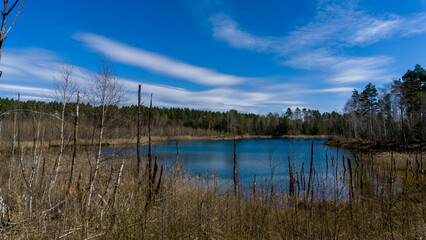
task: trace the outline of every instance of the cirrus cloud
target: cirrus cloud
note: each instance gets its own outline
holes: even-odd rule
[[[394,60],[390,57],[381,55],[371,56],[353,56],[345,54],[345,50],[355,46],[360,47],[371,45],[388,38],[397,37],[404,37],[426,33],[426,12],[402,16],[391,14],[376,16],[371,14],[357,6],[355,1],[319,1],[316,16],[304,26],[295,26],[293,30],[288,32],[283,36],[259,36],[246,30],[229,16],[223,13],[218,13],[209,18],[212,28],[212,35],[216,40],[225,42],[235,48],[253,50],[251,51],[274,53],[283,60],[282,65],[298,69],[314,70],[328,73],[327,81],[338,84],[373,81],[379,82],[391,79],[391,75],[387,74],[389,65]]]
[[[102,36],[90,33],[80,33],[75,35],[75,38],[82,42],[87,46],[95,51],[105,55],[116,61],[126,64],[142,68],[159,74],[185,80],[202,85],[215,86],[227,86],[239,84],[250,79],[242,77],[227,74],[219,73],[215,70],[201,67],[182,62],[160,54],[133,47],[107,38]]]

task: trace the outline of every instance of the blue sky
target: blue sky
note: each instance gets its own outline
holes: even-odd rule
[[[154,105],[168,107],[184,107],[222,111],[234,109],[244,112],[262,113],[275,112],[282,113],[288,108],[303,107],[325,111],[340,111],[354,88],[361,89],[370,81],[379,87],[402,75],[416,64],[426,65],[426,0],[379,0],[373,1],[361,0],[335,1],[331,0],[267,1],[241,0],[237,1],[201,0],[114,1],[110,0],[37,1],[28,0],[3,46],[1,64],[3,75],[0,79],[0,97],[14,97],[19,91],[23,99],[51,99],[52,79],[58,75],[63,64],[74,64],[74,77],[79,83],[79,88],[83,89],[97,70],[104,55],[112,62],[127,94],[125,104],[135,104],[137,99],[137,83],[142,84],[144,102],[148,102],[149,92],[154,94]]]

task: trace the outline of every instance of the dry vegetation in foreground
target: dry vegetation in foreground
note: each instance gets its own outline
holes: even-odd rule
[[[294,173],[287,192],[271,191],[270,186],[257,186],[257,190],[247,189],[235,196],[232,185],[211,179],[198,179],[185,174],[181,175],[169,171],[152,185],[148,183],[146,174],[135,176],[136,161],[133,155],[110,155],[102,158],[98,178],[94,181],[93,196],[88,207],[90,179],[95,167],[95,154],[88,150],[76,159],[74,179],[67,195],[67,188],[70,172],[71,153],[64,152],[63,164],[55,182],[55,161],[57,153],[35,147],[13,157],[2,151],[0,164],[1,204],[1,217],[0,238],[5,239],[227,239],[423,239],[426,235],[426,215],[425,176],[423,172],[409,172],[407,179],[395,173],[394,166],[401,167],[399,156],[394,155],[395,163],[386,155],[373,156],[373,163],[386,162],[380,169],[372,167],[370,156],[360,156],[352,163],[352,178],[347,171],[335,171],[338,160],[330,159],[330,172],[347,183],[343,184],[327,179],[315,172],[312,186],[325,186],[333,195],[325,195],[318,190],[306,194],[302,178]],[[297,172],[301,169],[291,169]]]

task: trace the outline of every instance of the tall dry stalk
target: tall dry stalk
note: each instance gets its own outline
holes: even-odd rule
[[[0,221],[1,225],[5,225],[6,224],[5,221],[6,203],[5,205],[2,194],[2,190],[0,187]]]
[[[288,154],[288,158],[289,174],[290,181],[289,184],[289,194],[290,196],[294,196],[294,179],[293,170],[290,159],[290,157]]]
[[[116,200],[121,178],[123,172],[124,162],[124,157],[121,162],[121,163],[115,184],[113,193],[109,206],[112,209],[113,213],[112,217],[111,218],[111,222],[109,228],[109,230],[112,229],[115,223],[115,220],[116,216],[114,212],[114,208]]]
[[[347,160],[349,171],[349,183],[350,181],[349,187],[350,191],[349,195],[350,193],[350,198],[353,199],[354,197],[354,191],[353,187],[354,189],[353,182],[353,174],[351,160],[350,158],[347,158]]]
[[[73,150],[71,162],[70,174],[67,188],[65,196],[66,195],[67,196],[68,195],[72,184],[74,172],[74,168],[75,162],[77,156],[78,144],[78,127],[79,113],[80,95],[80,91],[78,91],[77,95],[77,99],[75,111],[74,126],[74,133]]]
[[[179,141],[176,141],[176,157],[175,161],[176,175],[178,176],[180,174],[179,159]]]
[[[151,136],[152,118],[152,93],[151,93],[149,113],[148,124],[148,164],[146,170],[148,177],[148,185],[146,202],[145,207],[145,212],[147,212],[151,203],[154,198],[158,193],[160,189],[163,173],[163,166],[160,167],[160,171],[158,176],[157,174],[159,170],[157,162],[157,158],[152,156],[152,140]],[[155,184],[156,182],[157,180],[157,185]],[[154,163],[154,165],[151,164]]]
[[[236,139],[234,138],[233,146],[234,152],[234,159],[233,163],[234,163],[233,169],[233,173],[234,189],[234,196],[237,197],[238,197],[238,175],[237,160],[236,143]]]
[[[9,164],[9,170],[8,185],[8,189],[10,189],[10,183],[12,175],[12,163],[16,162],[15,161],[15,152],[17,133],[17,112],[18,111],[14,111],[13,116],[13,128],[11,148],[11,160]],[[18,94],[18,109],[19,107],[19,102],[20,94]],[[16,110],[17,107],[14,103],[14,110]]]
[[[141,145],[140,141],[141,137],[141,84],[139,84],[138,87],[138,104],[137,123],[137,150],[137,171],[136,176],[138,176],[139,177],[141,173]]]
[[[33,157],[34,159],[33,164],[31,169],[31,173],[28,185],[28,194],[30,199],[29,200],[29,213],[30,219],[32,216],[32,211],[33,191],[33,183],[36,171],[39,161],[39,156],[37,153],[38,144],[40,133],[40,128],[41,120],[39,119],[36,124],[37,124],[36,130],[33,147]]]
[[[152,139],[151,135],[152,119],[152,92],[150,98],[150,103],[148,121],[148,161],[147,170],[148,180],[149,184],[151,183],[152,171]],[[152,187],[149,185],[149,189],[150,188]]]
[[[308,182],[308,188],[306,197],[309,198],[309,196],[312,186],[310,185],[313,185],[313,165],[314,167],[313,158],[313,142],[312,140],[311,147],[311,155],[310,166]]]

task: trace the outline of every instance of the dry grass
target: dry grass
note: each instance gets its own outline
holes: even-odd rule
[[[78,158],[74,181],[69,195],[65,195],[69,172],[70,153],[65,155],[58,180],[49,192],[49,185],[54,171],[53,166],[56,154],[45,149],[38,149],[37,154],[41,159],[36,166],[34,181],[30,191],[23,178],[30,179],[34,156],[32,150],[28,149],[23,156],[24,174],[22,172],[19,159],[11,160],[10,156],[4,152],[0,156],[0,179],[1,193],[5,204],[0,231],[0,239],[213,239],[424,239],[426,235],[426,210],[425,179],[423,174],[419,179],[412,177],[403,185],[389,182],[387,175],[374,168],[354,168],[354,199],[348,200],[346,190],[348,186],[338,186],[332,182],[325,182],[320,176],[315,184],[328,184],[328,188],[335,192],[335,196],[321,196],[320,192],[313,193],[314,199],[302,199],[303,193],[298,192],[295,196],[289,196],[287,192],[276,192],[272,198],[268,187],[258,188],[255,199],[251,192],[240,193],[239,198],[235,198],[230,185],[214,179],[199,179],[189,175],[177,176],[172,172],[167,173],[162,182],[160,190],[151,203],[147,204],[147,188],[143,176],[135,176],[135,156],[127,155],[109,156],[103,159],[99,177],[95,184],[95,192],[91,208],[87,209],[87,200],[89,180],[94,164],[94,156],[89,150],[80,154]],[[120,162],[125,159],[123,176],[114,202],[114,187],[117,179]],[[379,164],[381,159],[386,163],[387,155],[382,154],[375,157],[375,164]],[[406,156],[394,155],[395,159],[405,159]],[[367,158],[358,160],[369,162]],[[337,172],[341,178],[343,173]],[[85,225],[87,219],[89,224]]]
[[[378,166],[390,168],[391,160],[394,159],[395,163],[396,170],[399,171],[404,172],[406,171],[407,163],[408,162],[409,171],[411,171],[410,167],[410,163],[413,168],[414,172],[417,168],[417,161],[419,165],[420,170],[422,166],[425,167],[423,164],[425,164],[426,159],[422,159],[424,157],[422,152],[411,153],[389,152],[381,152],[376,154],[375,153],[374,160],[376,165]]]
[[[184,135],[182,136],[168,136],[164,137],[158,136],[153,136],[152,140],[154,144],[158,143],[167,142],[173,142],[180,141],[178,142],[193,141],[210,141],[242,139],[271,139],[275,137],[268,135],[254,135],[232,136],[223,135],[207,136],[196,136]],[[108,146],[136,146],[136,138],[111,138],[103,141],[103,145]],[[279,138],[288,139],[325,139],[329,137],[326,135],[284,135]],[[53,147],[59,147],[60,143],[60,140],[51,140],[51,141],[43,143],[44,147]],[[90,146],[94,144],[91,140],[80,140],[80,145],[85,146]],[[33,141],[24,141],[21,143],[24,148],[31,148],[33,145]],[[0,149],[7,150],[10,146],[10,142],[4,142],[0,144]],[[148,145],[148,136],[141,136],[141,145]]]
[[[327,139],[331,137],[328,135],[283,135],[279,137],[282,137],[280,138],[289,139]]]

